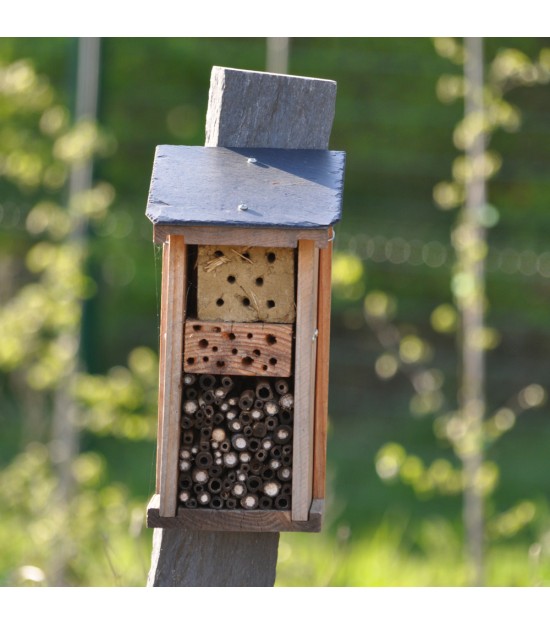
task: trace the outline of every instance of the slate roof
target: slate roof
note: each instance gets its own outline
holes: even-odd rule
[[[341,216],[345,153],[337,151],[288,149],[198,147],[161,145],[156,149],[146,215],[156,225],[199,225],[274,228],[327,228],[340,220]],[[238,205],[247,205],[247,210],[239,210]]]

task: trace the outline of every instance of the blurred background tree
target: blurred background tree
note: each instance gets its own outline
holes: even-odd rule
[[[70,39],[4,39],[0,41],[1,79],[0,205],[0,318],[1,414],[5,435],[0,444],[1,482],[0,575],[5,584],[144,584],[152,535],[142,527],[145,504],[154,487],[154,449],[160,255],[151,242],[151,224],[143,217],[155,144],[202,145],[210,70],[215,64],[263,71],[269,56],[265,39],[111,39],[101,41],[98,124],[74,123],[78,42]],[[454,334],[435,330],[452,330],[458,317],[448,291],[454,263],[450,235],[455,220],[450,211],[434,211],[433,188],[437,202],[450,190],[439,186],[463,148],[450,142],[453,127],[462,116],[460,82],[446,77],[449,61],[435,53],[430,39],[289,39],[288,72],[338,80],[338,99],[331,146],[348,151],[344,217],[336,239],[329,456],[332,499],[328,527],[320,536],[283,536],[280,544],[279,584],[399,585],[468,584],[468,569],[462,555],[463,521],[452,448],[443,436],[434,444],[431,416],[449,409],[458,390]],[[515,417],[495,411],[509,400],[510,389],[532,389],[516,399],[531,409],[529,419],[518,419],[512,435],[488,450],[486,461],[499,468],[499,484],[487,505],[511,512],[497,514],[488,528],[495,538],[486,554],[488,584],[539,584],[549,582],[548,460],[545,448],[550,426],[539,401],[550,344],[547,315],[550,256],[544,234],[548,199],[548,85],[538,84],[510,93],[511,121],[520,109],[523,119],[521,133],[495,133],[492,148],[504,156],[491,184],[491,202],[500,215],[489,235],[486,263],[489,309],[485,312],[494,347],[487,355],[488,410],[499,433]],[[74,485],[67,507],[55,503],[59,487],[59,446],[52,445],[52,422],[59,388],[75,403],[78,445],[68,466]],[[546,66],[548,39],[486,39],[486,59],[499,58],[498,51],[506,48]],[[94,186],[77,202],[66,187],[75,154],[88,157],[97,154]],[[372,313],[393,320],[383,339],[391,344],[399,331],[398,352],[379,349],[380,332],[372,329]],[[394,461],[381,462],[377,452],[389,440],[396,441]],[[419,373],[412,400],[403,367]],[[460,50],[459,41],[445,40],[437,50]],[[85,242],[75,243],[74,233],[85,220]],[[444,500],[433,495],[445,489],[456,494]],[[444,108],[436,97],[436,87],[450,104]],[[61,564],[52,557],[63,543]],[[394,481],[399,474],[415,488]],[[22,66],[28,78],[14,80]],[[515,509],[523,499],[535,506]],[[390,489],[379,477],[394,480]]]

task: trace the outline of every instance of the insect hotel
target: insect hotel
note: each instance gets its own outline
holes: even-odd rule
[[[330,318],[330,280],[333,225],[340,220],[345,153],[325,150],[265,149],[159,146],[156,152],[146,216],[154,223],[154,242],[163,245],[157,463],[157,490],[148,507],[147,526],[229,531],[320,531],[324,507]]]

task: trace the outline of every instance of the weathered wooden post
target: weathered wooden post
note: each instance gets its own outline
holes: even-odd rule
[[[340,217],[345,154],[326,150],[334,113],[336,84],[328,81],[214,67],[212,74],[207,120],[206,147],[158,146],[156,154],[147,214],[154,224],[154,241],[163,244],[157,490],[148,507],[147,524],[155,529],[148,586],[269,586],[274,584],[279,531],[320,531],[324,498],[330,304],[330,273],[332,226]]]

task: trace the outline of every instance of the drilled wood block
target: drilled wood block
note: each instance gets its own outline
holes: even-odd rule
[[[207,322],[200,320],[186,320],[185,328],[184,371],[192,373],[205,373],[231,375],[290,377],[291,373],[293,328],[291,324],[237,323]]]
[[[242,246],[209,246],[205,245],[198,248],[197,272],[198,288],[197,294],[198,318],[205,321],[226,321],[247,322],[264,321],[274,323],[292,323],[295,318],[295,269],[294,250],[289,248],[250,247]]]

